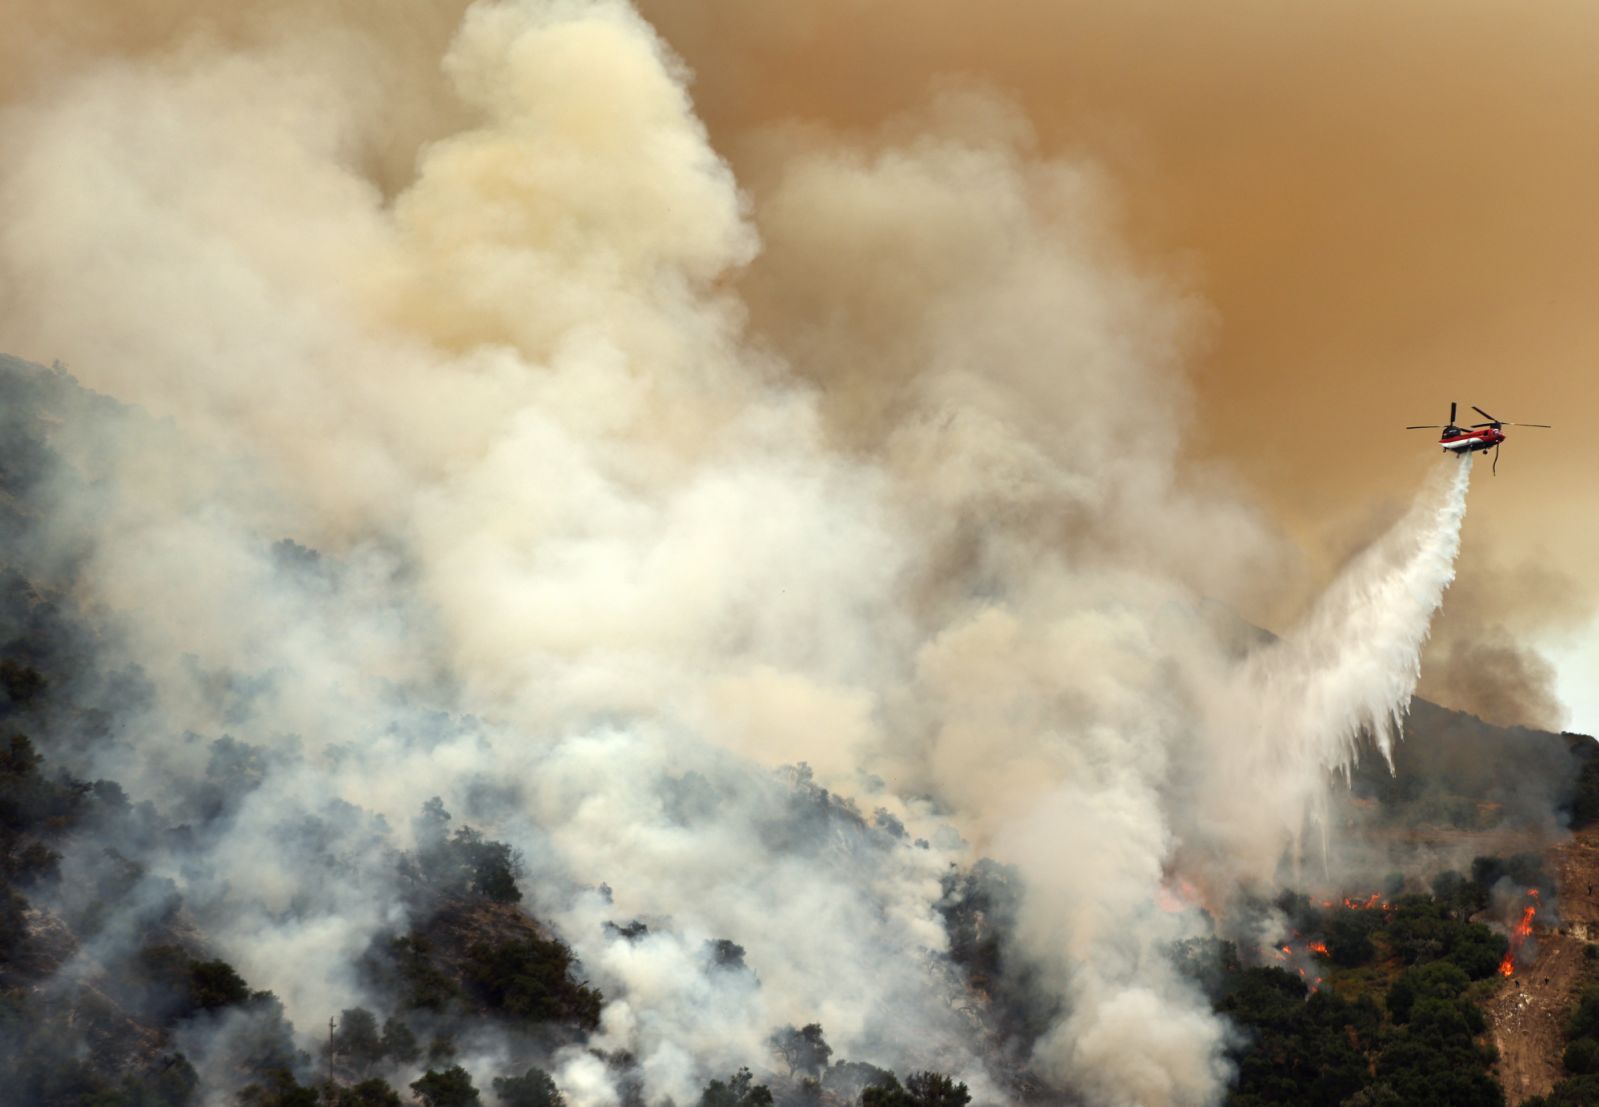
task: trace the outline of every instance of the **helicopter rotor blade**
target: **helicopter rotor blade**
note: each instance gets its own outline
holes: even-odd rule
[[[1453,400],[1451,403],[1451,410],[1449,418],[1449,425],[1454,425],[1456,417],[1456,410],[1457,404]]]
[[[1446,429],[1441,425],[1416,425],[1403,428],[1405,429]]]
[[[1501,422],[1497,420],[1490,414],[1475,405],[1471,405],[1475,411],[1491,422]]]
[[[1502,425],[1525,427],[1534,427],[1546,429],[1552,429],[1552,425],[1507,422]]]

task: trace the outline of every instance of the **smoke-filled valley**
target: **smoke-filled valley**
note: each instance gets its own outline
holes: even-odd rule
[[[1338,932],[1345,894],[1417,892],[1454,870],[1435,950],[1393,921],[1337,964],[1358,973],[1378,949],[1492,978],[1517,910],[1507,888],[1542,874],[1533,860],[1473,865],[1480,842],[1393,833],[1394,825],[1501,830],[1542,850],[1580,807],[1586,744],[1421,709],[1477,763],[1516,767],[1474,778],[1448,743],[1401,743],[1431,621],[1453,578],[1473,466],[1449,457],[1406,476],[1414,502],[1272,636],[1245,620],[1291,588],[1298,555],[1223,469],[1183,464],[1192,403],[1183,368],[1213,322],[1194,290],[1124,248],[1112,181],[1093,161],[1041,154],[1024,114],[994,89],[956,83],[870,136],[776,121],[762,137],[758,191],[738,182],[695,115],[688,70],[632,7],[601,0],[484,0],[396,20],[312,4],[243,6],[212,21],[152,4],[131,29],[102,12],[103,37],[76,38],[30,11],[53,63],[10,66],[1,118],[0,346],[56,367],[0,362],[0,709],[10,743],[0,755],[6,881],[0,1039],[24,1104],[380,1104],[407,1087],[427,1105],[708,1103],[1213,1105],[1248,1085],[1255,1023],[1220,977],[1275,963],[1285,934]]]

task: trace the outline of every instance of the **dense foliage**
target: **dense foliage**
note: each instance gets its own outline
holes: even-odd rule
[[[573,956],[561,941],[533,936],[518,940],[476,943],[468,949],[464,980],[469,991],[480,998],[489,1009],[519,1020],[568,1022],[587,1029],[597,1028],[602,998],[596,990],[572,980]]]
[[[706,1086],[698,1102],[698,1107],[771,1107],[774,1101],[772,1094],[767,1086],[755,1083],[750,1069],[743,1068],[726,1081],[715,1079]]]
[[[971,1099],[967,1086],[941,1074],[922,1070],[909,1075],[903,1085],[891,1074],[882,1082],[866,1089],[861,1096],[861,1107],[964,1107]]]
[[[1478,881],[1454,874],[1438,883],[1448,896],[1402,895],[1386,903],[1318,906],[1303,897],[1285,897],[1276,905],[1303,935],[1322,935],[1313,963],[1319,982],[1281,966],[1241,967],[1229,946],[1212,950],[1209,972],[1197,971],[1191,953],[1184,964],[1212,989],[1216,1007],[1244,1032],[1234,1056],[1238,1077],[1228,1100],[1230,1107],[1263,1107],[1274,1104],[1349,1107],[1402,1104],[1412,1107],[1496,1107],[1504,1097],[1490,1070],[1496,1055],[1485,1042],[1486,1020],[1476,1001],[1473,982],[1493,979],[1507,942],[1484,925],[1468,921],[1469,905],[1488,892]],[[1476,876],[1495,881],[1502,875],[1503,863],[1484,858]]]
[[[53,767],[27,733],[14,730],[0,738],[0,1070],[6,1073],[4,1101],[33,1107],[192,1107],[201,1092],[199,1075],[176,1045],[204,1027],[214,1073],[238,1088],[236,1099],[246,1107],[395,1107],[402,1102],[478,1103],[462,1068],[437,1062],[454,1052],[444,1025],[433,1019],[434,1037],[426,1052],[404,1014],[503,1015],[525,1025],[565,1025],[580,1031],[596,1025],[601,996],[575,978],[572,951],[525,919],[520,937],[462,945],[469,921],[444,934],[442,950],[428,930],[439,903],[455,904],[467,921],[478,903],[515,910],[519,861],[509,848],[466,826],[424,841],[418,853],[398,858],[415,880],[414,931],[391,939],[383,961],[390,971],[374,990],[393,999],[388,1018],[357,1007],[341,1012],[319,1062],[297,1049],[281,1004],[270,992],[254,990],[232,964],[210,952],[183,919],[183,902],[172,886],[110,847],[78,862],[77,889],[63,885],[62,854],[85,832],[108,841],[194,834],[197,826],[230,818],[263,772],[262,751],[226,736],[211,743],[204,771],[182,807],[194,823],[169,828],[149,805],[134,806],[115,783],[80,781]],[[56,682],[36,667],[33,644],[11,640],[0,682],[0,724],[50,718]],[[49,600],[13,578],[6,582],[32,629],[58,644],[71,638]],[[40,989],[81,943],[97,939],[104,976],[87,983]],[[562,1102],[540,1069],[506,1077],[499,1099],[514,1104]],[[406,1101],[382,1076],[424,1059],[436,1064],[414,1084]],[[66,701],[68,717],[103,727],[102,718]],[[442,828],[449,816],[436,801],[423,812]],[[141,911],[118,918],[111,909],[134,899]],[[37,912],[34,896],[52,903],[55,915]]]
[[[529,1067],[523,1075],[497,1078],[492,1083],[495,1094],[505,1107],[565,1107],[564,1097],[549,1074],[536,1067]]]

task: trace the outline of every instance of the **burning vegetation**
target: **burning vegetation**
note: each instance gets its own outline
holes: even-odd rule
[[[1514,975],[1519,954],[1533,933],[1535,919],[1539,910],[1538,893],[1537,889],[1527,889],[1526,896],[1529,901],[1521,910],[1521,916],[1510,929],[1508,947],[1498,969],[1500,976],[1509,977]]]
[[[1321,899],[1289,894],[1255,908],[1260,920],[1284,919],[1294,935],[1271,948],[1273,964],[1254,965],[1233,945],[1223,943],[1209,966],[1193,966],[1223,1011],[1248,1033],[1247,1045],[1235,1054],[1239,1078],[1229,1104],[1380,1102],[1465,1105],[1500,1103],[1500,1092],[1490,1072],[1492,1057],[1477,1040],[1487,1026],[1479,1004],[1481,984],[1494,978],[1506,940],[1472,917],[1493,889],[1447,873],[1430,889]],[[1485,858],[1484,874],[1497,867]]]

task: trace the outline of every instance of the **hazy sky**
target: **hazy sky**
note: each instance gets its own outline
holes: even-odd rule
[[[1434,452],[1427,432],[1401,430],[1406,424],[1444,421],[1450,399],[1480,405],[1501,419],[1554,423],[1556,430],[1511,430],[1496,479],[1483,467],[1473,485],[1461,579],[1484,574],[1491,583],[1444,605],[1463,637],[1532,642],[1562,663],[1561,691],[1577,728],[1599,729],[1599,664],[1588,614],[1599,586],[1589,551],[1599,534],[1599,485],[1586,425],[1599,385],[1599,71],[1591,62],[1599,9],[1582,2],[1285,5],[1271,2],[1078,4],[1027,0],[978,6],[956,0],[831,0],[795,7],[735,0],[646,0],[642,7],[696,72],[695,96],[717,142],[740,169],[774,120],[798,118],[846,129],[872,126],[915,104],[940,82],[978,79],[1016,97],[1049,150],[1087,150],[1114,178],[1127,233],[1152,262],[1179,273],[1214,310],[1210,345],[1192,365],[1199,405],[1192,452],[1232,463],[1312,552],[1338,557],[1409,489]]]
[[[940,86],[973,81],[1014,99],[1038,134],[1039,154],[1086,154],[1104,167],[1123,231],[1149,270],[1181,281],[1206,308],[1209,338],[1186,359],[1196,398],[1185,448],[1190,461],[1224,460],[1307,551],[1306,595],[1336,562],[1393,516],[1436,454],[1427,432],[1400,428],[1445,419],[1449,400],[1478,404],[1503,419],[1555,423],[1555,431],[1512,430],[1496,479],[1483,467],[1473,485],[1458,587],[1445,606],[1422,691],[1475,711],[1506,700],[1548,722],[1548,683],[1535,659],[1481,653],[1466,665],[1463,646],[1533,645],[1561,665],[1560,691],[1578,728],[1599,730],[1599,647],[1591,618],[1599,582],[1587,551],[1599,537],[1599,488],[1584,426],[1599,389],[1599,210],[1599,70],[1591,62],[1599,9],[1585,0],[1509,5],[1492,0],[1420,0],[1416,3],[1132,0],[1114,5],[1032,0],[977,5],[964,0],[641,0],[640,7],[692,70],[694,103],[760,214],[772,133],[799,122],[829,131],[868,131],[923,105]],[[39,96],[84,53],[135,56],[180,45],[197,24],[224,40],[276,23],[324,20],[316,3],[200,7],[187,0],[25,5],[36,34],[0,42],[0,102]],[[384,40],[354,87],[388,105],[393,126],[362,154],[386,194],[408,183],[420,149],[459,122],[443,79],[430,77],[466,0],[442,0],[391,19],[351,6],[339,16]],[[1251,612],[1276,626],[1286,612]]]

